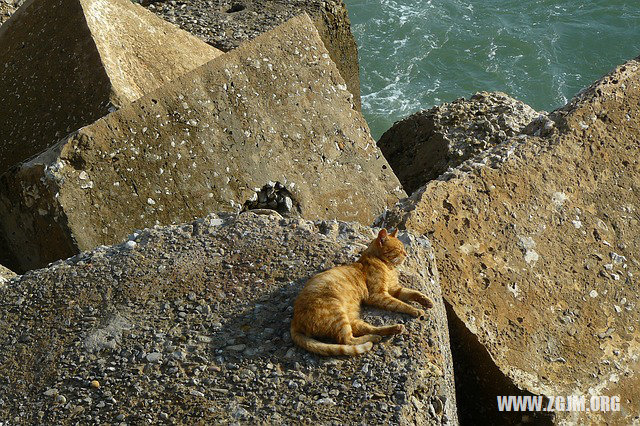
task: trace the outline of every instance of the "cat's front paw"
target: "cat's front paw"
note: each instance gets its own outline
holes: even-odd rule
[[[426,315],[424,310],[419,309],[414,309],[414,311],[410,314],[414,317],[424,319],[425,315]]]
[[[419,305],[420,304],[427,309],[429,309],[433,307],[434,305],[432,301],[428,297],[424,296],[418,300]]]
[[[402,324],[398,324],[394,325],[390,331],[391,331],[391,334],[400,334],[404,332],[405,330],[405,326]]]

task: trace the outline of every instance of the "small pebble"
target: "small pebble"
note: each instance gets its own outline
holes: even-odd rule
[[[58,395],[59,392],[58,389],[54,388],[51,388],[44,392],[45,397],[46,396],[54,396]]]
[[[332,398],[326,397],[324,398],[322,398],[315,401],[316,404],[321,405],[336,405],[336,403]]]
[[[148,362],[157,362],[161,360],[163,356],[163,354],[158,352],[154,352],[146,355],[146,358]]]

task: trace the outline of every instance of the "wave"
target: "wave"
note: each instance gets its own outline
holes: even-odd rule
[[[640,53],[640,31],[636,25],[640,16],[640,3],[629,4],[623,0],[595,0],[585,4],[577,4],[569,0],[535,0],[527,2],[496,0],[477,2],[457,0],[366,0],[346,0],[355,37],[358,43],[364,114],[376,139],[397,120],[415,111],[484,90],[498,90],[506,92],[540,110],[551,110],[564,104],[570,97],[618,64]]]

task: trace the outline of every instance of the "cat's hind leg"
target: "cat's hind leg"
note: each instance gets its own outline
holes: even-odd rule
[[[354,336],[361,336],[370,334],[381,335],[393,335],[402,333],[405,329],[404,325],[400,324],[391,325],[387,326],[380,326],[380,327],[372,325],[361,319],[356,319],[351,322],[351,324]]]
[[[374,343],[378,342],[382,340],[382,336],[375,334],[367,334],[357,337],[353,337],[352,339],[352,343],[350,344],[359,344],[368,342],[372,342]]]
[[[339,343],[349,345],[357,345],[368,342],[378,342],[382,339],[380,336],[372,334],[360,335],[356,335],[359,337],[354,337],[353,329],[347,313],[340,315],[340,317],[335,319],[332,325],[336,333],[336,339]]]

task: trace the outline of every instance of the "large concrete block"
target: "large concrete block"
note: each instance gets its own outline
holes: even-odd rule
[[[410,194],[431,180],[435,179],[450,168],[454,168],[478,154],[520,133],[528,124],[541,115],[526,104],[500,92],[478,92],[469,99],[460,98],[450,103],[446,103],[416,113],[395,123],[378,141],[378,145],[389,162],[402,184],[406,192]]]
[[[0,116],[0,173],[56,143],[59,139],[149,92],[221,54],[218,50],[159,18],[142,7],[125,0],[28,0],[0,28],[0,102],[2,109]]]
[[[620,396],[620,412],[556,412],[557,422],[631,424],[640,417],[640,254],[640,144],[640,62],[636,59],[619,67],[550,116],[556,125],[552,135],[544,138],[524,136],[512,139],[479,158],[467,173],[461,171],[428,183],[386,216],[386,225],[399,224],[407,229],[430,236],[436,249],[444,297],[451,305],[453,311],[488,351],[496,364],[519,388],[547,396],[584,395],[588,403],[591,395]],[[483,159],[501,155],[501,162],[483,164]]]
[[[336,64],[349,90],[353,94],[356,107],[360,110],[360,84],[357,46],[352,32],[347,8],[342,0],[245,0],[240,2],[233,0],[217,0],[214,5],[210,0],[189,0],[178,2],[146,0],[142,2],[150,10],[167,20],[176,24],[217,48],[226,52],[253,38],[272,29],[293,17],[305,12],[311,16],[332,59]]]
[[[305,0],[299,1],[277,0],[255,0],[239,2],[224,0],[220,0],[213,4],[208,0],[193,0],[177,2],[149,0],[140,2],[157,15],[191,33],[213,46],[225,52],[230,50],[251,39],[276,27],[292,17],[305,12],[311,16],[332,59],[336,64],[346,82],[348,89],[354,96],[354,102],[359,111],[361,107],[359,71],[357,45],[351,30],[350,20],[346,6],[342,0]],[[0,24],[9,17],[24,0],[5,0],[6,4],[0,3]]]
[[[398,181],[372,139],[365,121],[354,105],[343,79],[328,54],[310,17],[303,15],[182,77],[156,91],[78,131],[35,158],[14,168],[0,178],[0,215],[5,237],[21,269],[29,269],[101,244],[113,243],[138,228],[160,224],[178,223],[215,211],[239,211],[245,202],[256,198],[256,190],[270,181],[284,184],[302,215],[307,218],[335,218],[367,223],[404,195]]]
[[[370,352],[356,357],[323,358],[295,347],[289,335],[293,301],[308,278],[323,269],[354,260],[375,235],[374,230],[352,223],[284,219],[278,215],[260,216],[250,212],[239,215],[212,215],[191,224],[144,230],[125,244],[100,248],[19,277],[0,289],[0,394],[5,402],[0,405],[0,417],[16,424],[53,424],[125,422],[129,424],[154,423],[201,424],[401,424],[458,424],[446,319],[433,253],[428,240],[400,232],[409,256],[399,269],[401,284],[423,291],[436,303],[423,321],[399,313],[363,308],[363,318],[375,324],[405,323],[406,332],[376,344]]]

